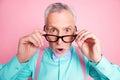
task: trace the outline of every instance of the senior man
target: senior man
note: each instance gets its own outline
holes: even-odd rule
[[[100,43],[97,37],[92,33],[86,30],[77,30],[77,28],[75,24],[76,17],[72,8],[65,4],[59,3],[54,3],[50,5],[49,5],[45,11],[45,23],[44,30],[37,30],[32,33],[21,38],[19,42],[18,51],[16,55],[10,62],[6,64],[2,64],[0,67],[0,80],[25,80],[31,77],[32,77],[33,80],[87,80],[88,75],[89,75],[95,79],[93,80],[120,80],[120,68],[116,65],[111,64],[101,53],[102,53],[100,47]],[[49,42],[49,46],[43,50],[40,49],[45,45],[44,41],[44,37]],[[75,41],[78,47],[78,48],[73,45],[72,44],[73,41]],[[82,58],[81,60],[79,56],[81,54],[82,54]],[[76,50],[78,49],[82,52],[81,53]],[[39,55],[43,55],[40,58]],[[37,63],[40,62],[39,64]]]

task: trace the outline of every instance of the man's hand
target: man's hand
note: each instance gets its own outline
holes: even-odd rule
[[[21,62],[25,62],[29,60],[35,53],[38,48],[44,45],[43,36],[44,33],[45,35],[45,32],[41,30],[37,30],[33,32],[33,33],[23,37],[19,40],[18,49],[17,56],[19,61]]]
[[[75,40],[78,46],[82,51],[86,57],[90,60],[94,62],[99,62],[101,59],[101,52],[100,43],[98,39],[95,35],[91,33],[86,30],[81,30],[83,31],[77,31],[76,33],[77,35],[76,40]]]

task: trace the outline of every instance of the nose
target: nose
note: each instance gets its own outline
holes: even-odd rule
[[[57,42],[57,44],[63,44],[64,42],[63,43],[62,38],[59,38]]]

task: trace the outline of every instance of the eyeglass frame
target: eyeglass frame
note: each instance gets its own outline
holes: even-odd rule
[[[68,35],[60,36],[49,34],[44,34],[43,36],[45,37],[48,42],[56,42],[60,39],[59,38],[61,38],[63,42],[68,43],[70,43],[74,41],[77,36],[78,35]],[[68,36],[71,36],[75,38],[71,41],[67,42],[62,38],[67,37]],[[57,39],[54,41],[52,41],[48,40],[47,36],[53,36],[57,37]]]

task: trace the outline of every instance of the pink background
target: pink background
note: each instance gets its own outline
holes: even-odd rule
[[[77,22],[76,24],[79,29],[86,29],[96,34],[99,38],[101,42],[102,52],[107,58],[107,59],[116,64],[120,65],[120,56],[119,58],[120,51],[119,53],[120,47],[119,48],[120,42],[120,0],[75,0],[77,1],[73,0],[0,0],[0,64],[5,63],[6,63],[17,53],[17,49],[19,38],[25,35],[30,33],[36,29],[43,28],[44,23],[44,19],[43,17],[45,8],[50,4],[54,2],[63,2],[73,6],[76,11],[77,15]]]

